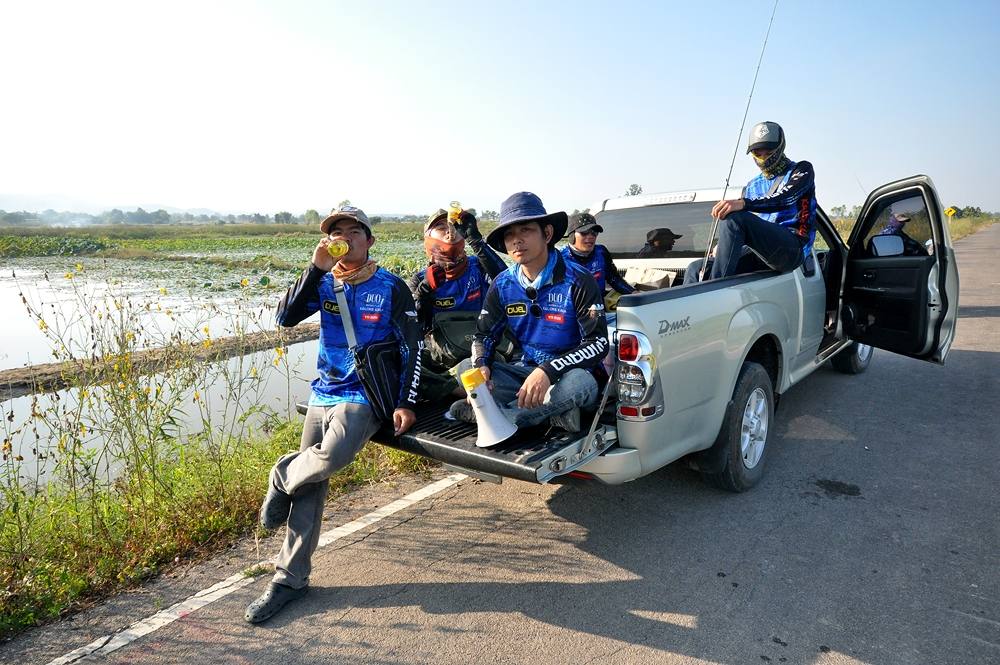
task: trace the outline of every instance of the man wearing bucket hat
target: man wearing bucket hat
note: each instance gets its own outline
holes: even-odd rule
[[[666,256],[668,252],[672,250],[677,239],[683,237],[683,235],[674,234],[671,229],[665,227],[653,229],[647,232],[645,245],[641,248],[638,254],[639,258],[657,258]]]
[[[275,562],[275,574],[265,593],[246,608],[245,619],[253,624],[268,620],[289,602],[305,595],[311,570],[311,557],[318,544],[329,477],[349,463],[383,423],[376,417],[355,366],[354,355],[349,347],[333,279],[342,284],[357,343],[360,348],[388,339],[397,339],[401,358],[398,408],[392,413],[392,425],[398,436],[415,422],[414,408],[420,379],[419,356],[420,331],[411,294],[403,282],[370,259],[368,250],[375,242],[367,216],[358,208],[344,205],[321,222],[323,237],[314,249],[311,264],[278,304],[277,323],[290,328],[317,312],[321,313],[318,361],[318,378],[314,380],[298,452],[281,456],[270,472],[268,491],[259,514],[263,527],[274,530],[287,522],[285,541]],[[339,245],[339,251],[330,252],[330,245]]]
[[[553,245],[566,231],[567,219],[565,212],[547,213],[540,198],[533,193],[521,192],[512,195],[501,204],[500,223],[486,238],[491,247],[510,256],[516,263],[496,278],[490,288],[478,321],[478,330],[473,341],[471,359],[459,364],[460,371],[478,366],[493,383],[493,396],[504,415],[518,427],[549,423],[573,433],[580,430],[580,409],[596,405],[598,387],[594,372],[602,372],[602,361],[609,349],[602,295],[592,275],[574,262],[566,262]],[[523,352],[519,360],[512,364],[494,359],[495,346],[509,326]],[[451,417],[474,423],[475,415],[467,400],[453,402],[450,412]]]
[[[570,244],[560,250],[565,261],[577,263],[594,276],[602,295],[608,286],[623,295],[631,293],[636,290],[623,279],[613,261],[611,254],[605,246],[596,242],[599,233],[603,232],[603,228],[598,224],[594,216],[587,212],[575,215],[570,219],[567,234]]]
[[[785,133],[776,122],[765,121],[757,124],[751,130],[747,148],[761,172],[744,187],[741,198],[720,201],[712,208],[712,216],[720,220],[715,255],[704,272],[714,279],[754,270],[769,269],[787,272],[797,268],[811,252],[815,236],[815,214],[816,209],[815,178],[812,164],[806,161],[794,162],[785,156]],[[685,282],[696,281],[702,268],[700,260],[688,267]]]
[[[468,357],[471,349],[464,340],[475,332],[476,320],[492,280],[508,267],[494,250],[485,243],[474,215],[464,209],[452,223],[447,210],[440,209],[429,216],[424,226],[424,250],[430,264],[407,281],[415,302],[425,341],[424,350],[421,355],[421,381],[420,398],[433,401],[465,394],[456,379],[447,371],[460,361]],[[465,248],[467,240],[476,256],[468,256]]]

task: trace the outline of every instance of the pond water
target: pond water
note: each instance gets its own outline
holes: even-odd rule
[[[181,389],[163,382],[161,377],[149,377],[148,386],[164,386],[163,402],[170,402],[170,390],[176,391],[177,407],[172,410],[169,434],[181,439],[210,430],[213,435],[232,435],[239,439],[257,432],[270,415],[282,418],[295,417],[295,403],[309,399],[310,381],[314,378],[318,341],[290,345],[276,366],[274,349],[208,364],[198,379]],[[103,459],[99,462],[100,473],[115,476],[118,464],[115,448],[121,432],[108,436],[111,427],[122,427],[123,418],[107,405],[109,387],[92,387],[25,396],[0,403],[3,436],[11,442],[11,456],[21,456],[20,473],[25,482],[45,482],[52,471],[55,455],[59,454],[59,438],[68,433],[87,432],[79,436],[84,449],[98,452]],[[137,407],[130,426],[163,417]]]

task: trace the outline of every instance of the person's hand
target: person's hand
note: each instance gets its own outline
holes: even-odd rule
[[[313,265],[325,272],[331,271],[337,262],[328,252],[327,247],[330,243],[329,237],[325,237],[320,240],[315,249],[313,254],[312,261]]]
[[[416,421],[416,414],[412,410],[405,408],[396,408],[393,413],[394,434],[398,436],[407,431]]]
[[[551,384],[550,380],[544,371],[540,368],[535,368],[528,376],[517,393],[518,403],[518,408],[534,408],[540,406],[543,402],[547,391]]]
[[[454,224],[457,231],[461,234],[463,238],[470,240],[481,239],[482,235],[478,228],[476,217],[470,212],[463,210],[458,219]]]
[[[739,198],[740,199],[723,200],[716,203],[711,212],[712,217],[719,219],[724,219],[731,213],[740,211],[744,209],[745,203],[743,199]]]

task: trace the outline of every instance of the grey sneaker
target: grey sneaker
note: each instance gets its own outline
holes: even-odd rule
[[[473,407],[464,399],[460,399],[452,403],[447,414],[451,417],[451,419],[468,423],[476,423],[475,413]]]
[[[247,607],[245,615],[245,621],[255,624],[268,620],[280,611],[286,604],[303,596],[308,592],[308,586],[297,589],[271,581],[267,590]]]
[[[559,428],[571,433],[578,433],[581,429],[581,413],[579,407],[574,407],[562,413],[551,417],[550,418],[550,424],[554,427]]]
[[[265,529],[272,530],[276,529],[285,523],[288,519],[292,501],[291,496],[275,487],[271,482],[268,491],[260,510],[260,523]]]

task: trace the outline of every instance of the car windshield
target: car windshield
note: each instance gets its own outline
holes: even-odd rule
[[[663,257],[674,258],[697,257],[704,254],[711,227],[710,212],[715,202],[696,202],[692,203],[677,203],[604,211],[597,214],[596,219],[603,229],[598,241],[605,245],[616,258],[654,258]]]

